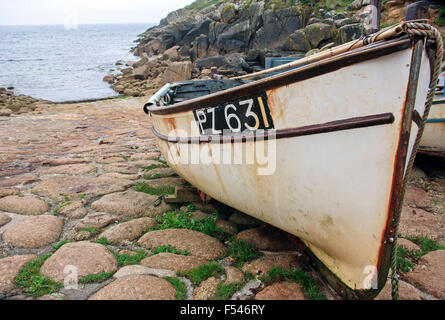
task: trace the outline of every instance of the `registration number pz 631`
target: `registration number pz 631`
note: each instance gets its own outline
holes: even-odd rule
[[[196,110],[193,111],[195,121],[198,125],[201,135],[221,135],[241,133],[247,131],[266,130],[274,128],[273,120],[271,116],[267,100],[267,95],[265,93],[252,97],[248,97],[228,102],[224,104],[209,108]]]

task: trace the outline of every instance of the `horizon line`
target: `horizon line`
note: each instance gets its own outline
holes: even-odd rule
[[[107,22],[103,23],[81,23],[77,24],[78,26],[85,25],[101,25],[130,24],[151,24],[155,25],[160,23],[158,22],[110,22]],[[63,26],[66,24],[60,23],[55,23],[53,24],[0,24],[0,28],[2,26],[8,27],[6,26]]]

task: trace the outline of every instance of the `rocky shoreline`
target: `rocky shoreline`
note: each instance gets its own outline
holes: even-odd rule
[[[369,32],[370,12],[370,0],[341,1],[331,4],[326,1],[301,2],[297,1],[238,0],[222,1],[199,1],[171,13],[157,25],[141,34],[133,51],[135,55],[142,58],[136,62],[128,62],[119,75],[110,75],[104,78],[116,92],[129,96],[137,96],[150,95],[166,83],[170,82],[194,79],[208,79],[211,73],[210,68],[217,67],[217,73],[227,78],[263,70],[266,57],[307,56],[361,37]],[[382,14],[382,27],[404,20],[405,7],[413,1],[396,0],[385,3]],[[440,10],[438,5],[430,5],[430,23],[435,23]],[[444,33],[445,28],[436,25]]]
[[[49,106],[52,102],[46,100],[34,98],[29,96],[23,95],[15,95],[13,86],[8,88],[0,88],[0,116],[9,116],[15,114],[19,114],[26,113],[34,111],[38,112]]]

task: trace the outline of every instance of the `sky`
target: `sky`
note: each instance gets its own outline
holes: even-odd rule
[[[0,0],[0,25],[40,25],[57,24],[66,25],[89,24],[118,23],[157,23],[170,12],[183,7],[193,2],[195,0]]]

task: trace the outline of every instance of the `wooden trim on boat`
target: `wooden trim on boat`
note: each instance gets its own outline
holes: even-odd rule
[[[395,119],[393,113],[385,113],[375,115],[351,118],[343,120],[339,120],[326,123],[288,129],[274,130],[272,134],[271,131],[264,131],[260,133],[253,133],[225,136],[210,135],[197,137],[170,137],[160,134],[152,125],[152,131],[159,139],[173,143],[188,144],[211,143],[224,143],[247,142],[259,140],[279,139],[325,133],[355,129],[381,125],[393,123]]]
[[[404,188],[408,179],[409,172],[405,172],[406,164],[410,159],[407,158],[410,136],[412,125],[412,117],[416,102],[417,91],[421,67],[424,45],[422,40],[419,40],[415,43],[413,52],[409,79],[403,117],[399,143],[395,161],[395,166],[391,198],[390,199],[390,207],[379,259],[378,272],[378,285],[379,289],[383,288],[387,280],[387,275],[389,271],[391,261],[391,257],[394,247],[394,238],[401,212],[401,208],[403,204],[404,196]],[[415,156],[418,150],[412,149],[412,156]],[[371,296],[376,296],[379,290],[374,294],[370,293]],[[381,274],[381,270],[385,270],[385,274]],[[424,117],[428,116],[426,113]]]
[[[210,107],[226,102],[254,94],[259,93],[305,80],[338,70],[344,67],[349,66],[364,61],[373,59],[412,47],[412,39],[403,37],[395,40],[384,41],[369,45],[359,49],[354,50],[296,69],[281,73],[277,75],[255,81],[236,87],[197,98],[178,103],[168,107],[164,106],[161,107],[152,105],[147,106],[147,110],[154,114],[161,115],[172,114]]]

